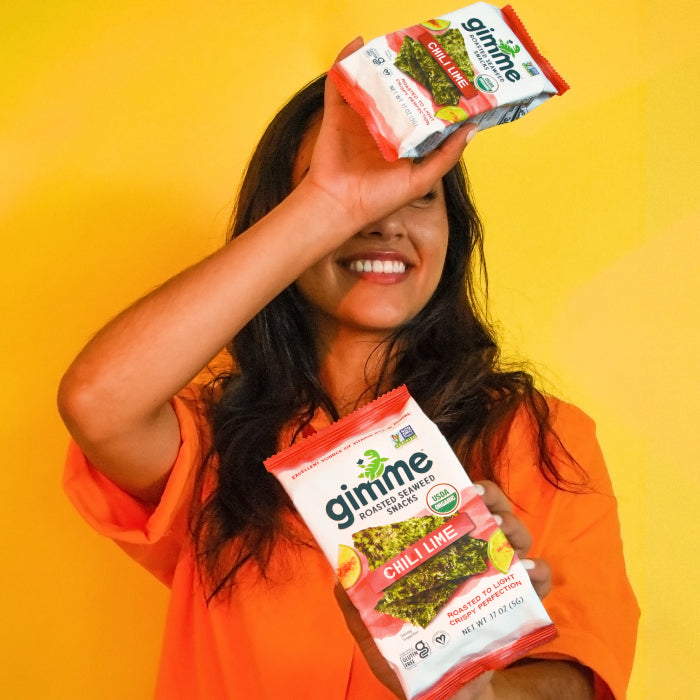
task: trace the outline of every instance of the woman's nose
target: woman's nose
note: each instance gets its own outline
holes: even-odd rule
[[[402,218],[398,212],[394,212],[364,228],[358,235],[366,238],[390,240],[402,238],[406,235],[405,227]]]

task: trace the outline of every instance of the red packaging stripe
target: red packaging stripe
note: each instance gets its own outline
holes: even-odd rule
[[[393,390],[372,402],[334,423],[326,429],[308,437],[265,460],[265,466],[270,473],[304,461],[308,461],[330,450],[332,446],[342,441],[355,433],[366,432],[368,428],[379,423],[387,417],[396,413],[407,403],[410,397],[405,385]]]
[[[501,11],[505,21],[537,63],[547,77],[557,90],[558,96],[564,94],[570,87],[566,81],[562,78],[545,57],[541,54],[521,20],[512,6],[506,5]]]
[[[335,84],[338,90],[347,103],[356,110],[364,120],[381,153],[387,161],[392,162],[398,159],[398,151],[396,145],[384,134],[392,134],[393,131],[369,93],[362,89],[347,73],[341,64],[336,63],[331,68],[328,74]]]

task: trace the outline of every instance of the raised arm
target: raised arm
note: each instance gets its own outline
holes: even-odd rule
[[[457,161],[471,132],[462,128],[420,164],[405,160],[390,164],[384,161],[359,116],[344,103],[331,81],[327,81],[324,114],[309,169],[302,181],[282,203],[242,235],[207,258],[185,270],[117,316],[88,343],[63,376],[58,395],[59,410],[71,434],[95,466],[129,493],[148,501],[158,501],[179,445],[179,430],[169,399],[191,380],[250,319],[306,269],[368,224],[422,195]],[[353,51],[362,44],[354,41],[345,51]]]

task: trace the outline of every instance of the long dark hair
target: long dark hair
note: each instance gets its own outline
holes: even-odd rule
[[[197,559],[210,598],[231,587],[240,568],[247,564],[257,565],[263,577],[273,548],[280,537],[299,541],[285,514],[293,507],[276,480],[264,468],[263,461],[281,447],[278,442],[284,427],[293,422],[299,431],[320,407],[334,420],[339,414],[319,380],[312,312],[294,285],[289,286],[252,319],[230,343],[231,370],[215,378],[211,404],[212,452],[199,471],[191,521]],[[500,438],[516,410],[525,403],[536,427],[543,476],[555,485],[563,482],[547,449],[550,432],[546,399],[534,388],[532,376],[523,370],[503,371],[495,336],[485,317],[486,281],[481,223],[470,197],[465,169],[460,161],[443,179],[449,228],[448,248],[442,277],[431,299],[416,317],[394,332],[383,348],[384,365],[371,398],[387,388],[406,384],[411,394],[442,431],[469,472],[473,473],[477,452],[480,478],[495,479],[494,465]],[[270,124],[253,155],[240,189],[228,237],[240,235],[278,204],[290,193],[292,170],[303,135],[322,108],[325,78],[321,75],[292,98]]]

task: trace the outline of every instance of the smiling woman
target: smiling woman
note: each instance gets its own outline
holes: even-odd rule
[[[262,464],[271,454],[402,383],[442,431],[471,477],[484,480],[485,500],[520,556],[527,556],[536,530],[530,575],[540,596],[547,593],[559,638],[537,652],[558,661],[530,660],[526,670],[505,669],[464,687],[464,697],[491,698],[498,684],[537,688],[555,698],[564,681],[571,698],[623,694],[631,664],[637,608],[624,572],[615,503],[589,420],[574,409],[542,395],[526,372],[505,370],[499,363],[499,348],[479,306],[478,278],[483,267],[482,232],[459,159],[475,129],[461,128],[421,161],[385,161],[362,121],[323,75],[300,91],[275,117],[254,152],[240,191],[227,245],[168,281],[115,318],[90,341],[63,376],[58,405],[74,440],[65,474],[67,492],[83,515],[173,589],[157,692],[158,698],[377,698],[390,697],[397,681],[390,669],[375,666],[361,630],[345,625],[333,592],[335,576],[281,488]],[[192,380],[226,346],[230,364],[205,387]],[[286,627],[299,631],[294,646],[269,632],[267,622],[282,610]],[[580,588],[580,565],[601,581],[595,591]],[[593,556],[603,541],[608,555],[604,562]],[[495,481],[506,487],[518,507],[513,507]],[[275,673],[262,672],[274,658]],[[614,597],[616,616],[606,608]]]

